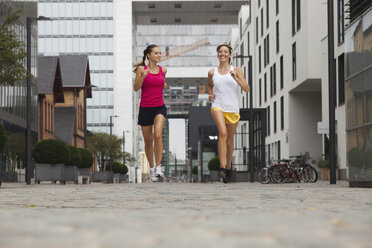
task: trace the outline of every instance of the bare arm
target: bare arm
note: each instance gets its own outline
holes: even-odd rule
[[[144,68],[145,67],[141,66],[137,69],[135,81],[133,87],[135,91],[138,91],[142,86],[144,79],[147,75],[148,73],[148,69],[144,70]]]
[[[207,89],[209,96],[209,101],[213,101],[214,99],[213,90],[213,86],[214,88],[212,77],[213,79],[214,70],[212,69],[210,70],[209,70],[208,74],[208,78]]]
[[[167,69],[164,67],[162,67],[162,70],[164,74],[165,76],[167,72]],[[167,85],[165,81],[164,83],[163,88],[163,90],[167,89]]]
[[[232,76],[240,86],[245,92],[249,92],[250,88],[246,80],[245,79],[244,75],[242,71],[239,67],[235,67],[234,70],[230,71],[230,72]]]

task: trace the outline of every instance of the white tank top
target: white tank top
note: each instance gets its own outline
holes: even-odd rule
[[[213,93],[215,97],[211,107],[214,108],[220,108],[224,112],[239,113],[239,95],[238,93],[239,85],[231,75],[230,72],[235,67],[231,66],[230,70],[227,74],[223,75],[219,74],[217,66],[214,70],[214,73],[212,79],[214,85],[213,88]]]

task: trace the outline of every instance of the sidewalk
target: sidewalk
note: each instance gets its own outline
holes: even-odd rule
[[[347,182],[338,180],[337,185],[331,185],[327,182],[273,185],[264,185],[257,183],[237,183],[224,185],[219,183],[197,184],[164,183],[128,184],[104,184],[94,183],[90,185],[54,185],[50,184],[32,185],[4,183],[0,189],[0,248],[53,247],[107,248],[120,247],[165,247],[170,248],[183,247],[187,248],[204,247],[341,247],[347,248],[372,247],[372,189],[349,188]]]

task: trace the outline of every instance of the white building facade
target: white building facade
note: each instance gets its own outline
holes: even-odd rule
[[[253,108],[266,109],[267,126],[266,131],[266,161],[275,160],[295,155],[308,153],[311,158],[309,162],[314,165],[322,155],[322,137],[317,131],[317,123],[322,121],[322,56],[321,41],[326,31],[326,7],[321,0],[307,1],[294,0],[288,1],[279,1],[260,0],[252,1],[250,7],[243,7],[239,14],[239,27],[235,41],[233,34],[230,42],[234,50],[234,56],[241,55],[251,55],[253,62],[252,86],[253,90]],[[233,62],[240,66],[248,79],[248,59],[239,59]],[[241,93],[241,108],[249,108],[249,94]],[[248,132],[248,126],[242,122],[238,127],[237,133],[244,133]],[[242,151],[237,150],[234,154],[235,163],[243,158]],[[238,135],[236,145],[241,146],[248,143],[248,138],[241,140]]]

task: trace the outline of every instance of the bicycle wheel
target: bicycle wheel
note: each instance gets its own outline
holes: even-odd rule
[[[303,172],[307,182],[309,182],[313,183],[317,181],[318,177],[318,175],[315,169],[315,168],[310,165],[306,165],[304,168]]]
[[[266,184],[270,183],[270,178],[268,174],[268,168],[262,168],[258,174],[258,181],[263,184]]]
[[[288,181],[289,179],[290,173],[288,168],[286,167],[288,166],[277,164],[279,165],[275,165],[272,171],[271,178],[275,183],[283,183]]]

